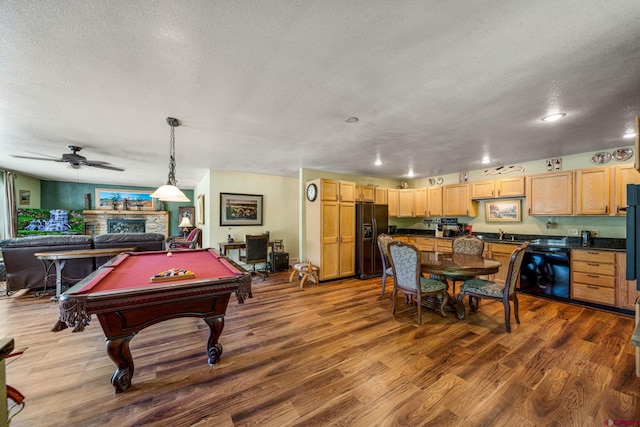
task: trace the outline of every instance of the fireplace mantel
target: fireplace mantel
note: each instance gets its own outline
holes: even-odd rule
[[[138,210],[84,210],[83,213],[85,225],[85,234],[92,235],[104,234],[108,232],[107,220],[111,219],[146,219],[146,233],[160,233],[168,236],[168,211]]]

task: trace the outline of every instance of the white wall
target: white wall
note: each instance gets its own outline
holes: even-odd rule
[[[229,234],[236,241],[244,240],[246,234],[258,234],[269,230],[272,239],[282,239],[291,260],[299,258],[298,218],[300,194],[298,190],[299,186],[297,178],[291,178],[215,170],[211,170],[196,187],[193,194],[205,194],[205,224],[203,228],[203,246],[217,248],[218,242],[226,241]],[[263,195],[263,226],[220,226],[220,193],[256,194]],[[230,256],[237,257],[235,251]]]

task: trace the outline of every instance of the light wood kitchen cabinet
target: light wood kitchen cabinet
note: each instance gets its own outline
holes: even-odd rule
[[[316,179],[306,184],[316,183],[321,195],[321,200],[311,201],[306,200],[306,255],[308,260],[319,268],[319,279],[322,281],[336,278],[353,276],[355,272],[355,183],[322,179]]]
[[[486,199],[495,197],[495,184],[494,180],[486,180],[484,181],[477,181],[471,183],[471,195],[472,199]]]
[[[576,196],[575,215],[608,215],[610,212],[610,206],[611,202],[610,197],[610,167],[594,168],[575,170],[576,186]]]
[[[477,216],[477,202],[470,199],[470,188],[468,183],[461,183],[443,186],[443,216],[464,216],[473,217]]]
[[[573,171],[526,176],[526,195],[527,211],[529,215],[542,215],[546,216],[565,215],[573,215]]]
[[[411,244],[412,245],[417,246],[417,238],[413,236],[399,235],[397,236],[393,236],[393,239],[399,241]]]
[[[427,188],[419,188],[414,190],[414,212],[413,217],[427,217],[427,198],[428,200],[427,192]]]
[[[390,187],[387,191],[387,199],[388,211],[389,217],[398,217],[398,208],[399,206],[398,199],[399,189],[391,189]]]
[[[370,186],[356,185],[356,201],[371,202],[375,202],[375,187]]]
[[[607,305],[616,306],[616,252],[607,251],[575,249],[571,251],[571,297],[572,299]]]
[[[434,251],[436,247],[436,241],[437,239],[433,237],[417,237],[416,240],[416,247],[421,251]]]
[[[309,182],[315,182],[319,189],[322,201],[334,201],[355,202],[356,194],[355,183],[346,181],[342,181],[326,179],[318,179]]]
[[[505,282],[507,272],[511,256],[514,250],[520,246],[518,244],[496,243],[490,243],[489,248],[490,258],[494,259],[502,263],[498,272],[494,274],[491,278],[491,280],[501,283]]]
[[[443,187],[434,187],[428,189],[428,200],[427,217],[439,217],[443,216]]]
[[[525,194],[525,176],[515,177],[473,182],[471,184],[471,199],[484,199],[510,197],[523,197]]]
[[[438,252],[447,253],[452,253],[453,251],[452,249],[453,239],[449,239],[437,238],[436,241],[436,249]]]
[[[387,204],[387,189],[385,188],[380,188],[376,187],[375,189],[374,196],[374,203],[383,205]]]
[[[627,207],[627,184],[640,184],[640,172],[636,170],[633,163],[628,164],[624,164],[613,166],[613,198],[612,215],[626,215],[626,211],[620,209]]]
[[[400,189],[398,192],[398,217],[414,217],[414,189]]]
[[[640,291],[637,290],[636,280],[626,280],[626,261],[627,257],[625,252],[616,252],[616,295],[617,307],[628,310],[635,310],[635,300],[640,297]]]
[[[504,178],[496,180],[497,197],[521,197],[525,196],[525,176]]]

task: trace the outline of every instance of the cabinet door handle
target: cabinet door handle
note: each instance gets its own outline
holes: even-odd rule
[[[605,213],[608,214],[608,206],[605,206]]]
[[[502,195],[501,194],[500,190],[498,190],[498,196]]]
[[[595,263],[587,263],[587,265],[592,266],[598,266],[601,264]]]
[[[588,285],[585,287],[592,289],[599,289],[599,287],[598,286]]]
[[[587,275],[588,277],[595,278],[600,278],[600,276],[598,275],[589,275],[591,274]]]
[[[599,252],[587,251],[588,254],[592,255],[596,255],[600,254]]]
[[[531,212],[531,208],[528,208],[528,213],[530,216]]]

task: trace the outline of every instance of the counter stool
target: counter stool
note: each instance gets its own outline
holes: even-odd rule
[[[292,266],[293,271],[292,271],[289,282],[292,282],[295,275],[302,275],[300,282],[300,288],[303,288],[305,281],[311,276],[312,280],[317,284],[319,284],[319,279],[317,273],[319,268],[315,266],[308,262],[304,263],[297,263]]]

